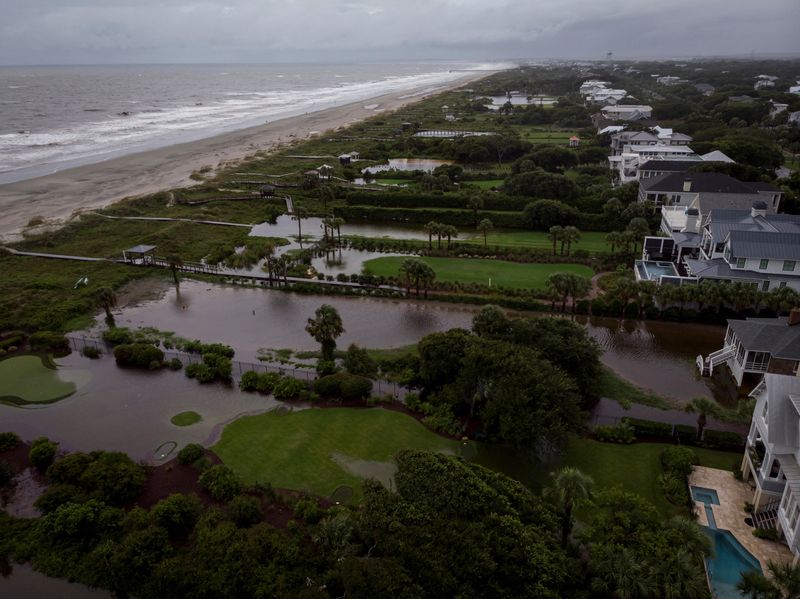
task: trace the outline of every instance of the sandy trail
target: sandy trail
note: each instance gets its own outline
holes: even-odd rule
[[[135,153],[61,171],[48,175],[0,186],[0,241],[11,242],[19,239],[22,231],[33,217],[42,217],[49,225],[63,223],[77,211],[101,207],[126,197],[143,195],[197,183],[188,178],[192,172],[206,166],[218,167],[221,163],[240,160],[259,151],[268,151],[293,141],[305,139],[312,134],[348,126],[382,111],[391,111],[425,98],[421,88],[405,90],[328,109],[288,118],[195,141]],[[490,71],[472,73],[437,90],[450,89],[490,76]]]

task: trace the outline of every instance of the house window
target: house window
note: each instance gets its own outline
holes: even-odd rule
[[[783,281],[779,283],[779,288],[783,288],[787,286],[787,283],[784,281]]]
[[[757,371],[762,372],[766,371],[770,358],[770,352],[747,351],[746,361],[744,366],[746,370]]]
[[[724,257],[727,262],[730,263],[732,259],[731,255],[731,251],[729,247],[726,247],[724,251]]]
[[[764,280],[762,284],[762,291],[767,292],[765,291],[769,291],[770,282],[768,280]]]
[[[760,269],[764,270],[768,268],[769,262],[769,260],[767,259],[761,259],[760,262],[759,269]]]
[[[736,259],[736,267],[739,268],[744,268],[746,264],[746,258],[741,257]]]
[[[795,270],[796,265],[796,261],[790,260],[786,260],[783,262],[783,266],[782,270],[784,271],[791,272]]]

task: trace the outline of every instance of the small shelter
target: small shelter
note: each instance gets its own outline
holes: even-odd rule
[[[128,263],[142,265],[151,265],[155,264],[155,252],[156,246],[152,245],[138,245],[123,251],[123,260]]]
[[[319,173],[319,177],[329,180],[332,178],[334,171],[334,167],[326,164],[323,164],[316,169]]]
[[[275,186],[270,184],[265,184],[260,187],[259,191],[262,198],[266,198],[274,196],[275,190]]]
[[[351,161],[352,158],[350,154],[343,154],[338,156],[338,159],[340,163],[340,165],[345,166],[350,165]]]
[[[412,129],[414,125],[410,122],[402,122],[401,125],[401,130],[403,131],[407,131]]]
[[[580,137],[576,136],[571,136],[569,139],[569,147],[579,147],[581,142]]]

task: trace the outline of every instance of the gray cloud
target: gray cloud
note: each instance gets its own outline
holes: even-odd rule
[[[95,0],[12,0],[0,25],[0,63],[9,64],[80,62],[119,62],[327,60],[354,60],[419,58],[596,57],[611,49],[618,57],[679,56],[705,54],[800,52],[796,31],[800,25],[800,3],[796,0],[766,0],[756,3],[746,0],[617,0],[613,3],[591,0],[371,0],[340,2],[332,0]]]

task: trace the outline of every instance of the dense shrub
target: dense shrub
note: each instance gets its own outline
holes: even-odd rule
[[[185,465],[193,464],[204,455],[204,449],[201,445],[194,443],[188,444],[179,451],[177,457],[179,463]]]
[[[198,340],[188,341],[183,344],[184,351],[191,353],[197,353],[202,354],[211,353],[223,356],[230,359],[234,357],[235,353],[234,349],[227,345],[219,343],[204,344]]]
[[[156,369],[161,367],[164,357],[163,351],[153,345],[138,343],[132,344],[120,344],[114,348],[114,354],[117,364],[124,366],[129,366],[139,368]]]
[[[374,221],[426,223],[432,221],[459,227],[474,228],[475,213],[471,210],[424,208],[415,209],[407,208],[385,208],[366,206],[336,206],[334,210],[335,215],[349,221],[356,221],[368,219]],[[522,214],[518,212],[510,212],[486,210],[479,210],[477,216],[478,220],[487,219],[491,220],[495,227],[510,228],[520,228],[522,224]]]
[[[50,352],[58,354],[65,354],[70,352],[69,340],[63,334],[49,331],[38,331],[30,336],[28,341],[31,347],[34,351],[41,351]]]
[[[677,476],[682,477],[688,476],[692,472],[693,466],[698,464],[699,460],[695,451],[686,447],[674,446],[676,447],[670,447],[664,450],[661,455],[661,462],[663,470],[667,473],[671,473]]]
[[[98,348],[91,346],[85,346],[81,352],[83,356],[92,359],[97,359],[100,357],[101,353]]]
[[[306,384],[299,380],[292,377],[282,377],[276,384],[273,389],[273,394],[276,399],[281,400],[288,400],[297,398],[302,392],[307,390]]]
[[[734,432],[720,431],[705,429],[703,437],[703,444],[708,447],[729,450],[741,450],[744,446],[744,440],[740,434]]]
[[[636,436],[649,437],[672,437],[673,425],[654,421],[631,418],[625,418],[623,421],[632,426]]]
[[[169,368],[174,371],[180,370],[183,366],[183,365],[182,361],[178,358],[176,357],[171,359],[168,364]]]
[[[34,440],[29,451],[29,461],[41,472],[45,472],[52,463],[55,457],[57,450],[57,445],[49,440],[45,437],[41,437]]]
[[[374,377],[377,371],[377,365],[366,349],[360,347],[355,344],[351,344],[346,351],[343,364],[345,368],[349,373],[366,377]]]
[[[468,207],[467,203],[470,196],[463,194],[440,194],[402,191],[398,190],[366,191],[352,190],[347,193],[346,202],[348,206],[367,206],[397,208],[439,208],[464,209]],[[523,197],[514,197],[499,193],[482,195],[484,210],[507,211],[521,211],[531,199]]]
[[[231,500],[227,506],[228,515],[236,524],[239,528],[246,528],[260,522],[263,516],[262,508],[260,500],[256,497],[244,495],[238,495]]]
[[[228,501],[240,493],[244,486],[240,478],[229,468],[223,465],[215,465],[203,472],[199,478],[198,482],[202,488],[206,490],[216,499],[222,501]]]
[[[756,538],[772,541],[779,541],[779,534],[776,528],[768,528],[766,529],[754,529],[752,532],[753,536],[758,537]]]
[[[201,505],[196,495],[192,494],[186,494],[174,493],[158,502],[152,509],[151,513],[157,523],[168,531],[171,535],[182,536],[188,535],[194,527],[201,513]]]
[[[319,506],[315,500],[311,498],[303,498],[296,503],[294,507],[294,515],[310,524],[315,524],[319,522],[324,515],[324,511]]]
[[[0,453],[2,452],[9,451],[17,447],[21,443],[21,439],[16,433],[12,432],[4,432],[0,434]]]
[[[80,488],[88,494],[90,498],[97,499],[108,504],[122,504],[135,498],[140,492],[146,477],[144,468],[135,462],[127,455],[121,452],[112,452],[97,451],[86,454],[78,452],[67,455],[56,461],[47,471],[47,479],[56,484],[73,485]]]
[[[216,378],[215,370],[204,363],[194,363],[189,365],[185,369],[185,373],[188,378],[195,378],[199,382],[204,384],[213,382]]]
[[[83,503],[89,500],[87,493],[82,489],[74,485],[68,484],[55,484],[48,487],[45,491],[34,503],[35,507],[45,514],[55,511],[62,505],[69,503]]]
[[[340,372],[332,375],[325,376],[315,381],[313,388],[315,392],[324,397],[341,397],[345,399],[362,399],[369,396],[372,389],[372,381],[364,377],[344,372]]]
[[[686,484],[685,479],[671,472],[667,472],[660,474],[658,480],[665,495],[669,502],[675,505],[682,505],[687,503],[689,499],[686,489]]]
[[[259,378],[259,374],[255,371],[247,371],[243,373],[239,382],[239,386],[241,390],[246,391],[252,392],[257,390]]]
[[[105,341],[114,345],[123,344],[129,344],[133,343],[133,334],[128,328],[120,327],[112,327],[102,332],[102,336]]]
[[[697,439],[697,430],[694,426],[686,425],[675,425],[675,435],[682,443],[691,444],[695,444]]]
[[[615,426],[599,426],[594,429],[594,435],[597,440],[604,442],[609,442],[623,444],[630,444],[636,441],[633,427],[623,422]]]
[[[9,463],[4,460],[0,460],[0,488],[5,487],[9,483],[10,483],[14,476],[14,471],[12,467]]]

